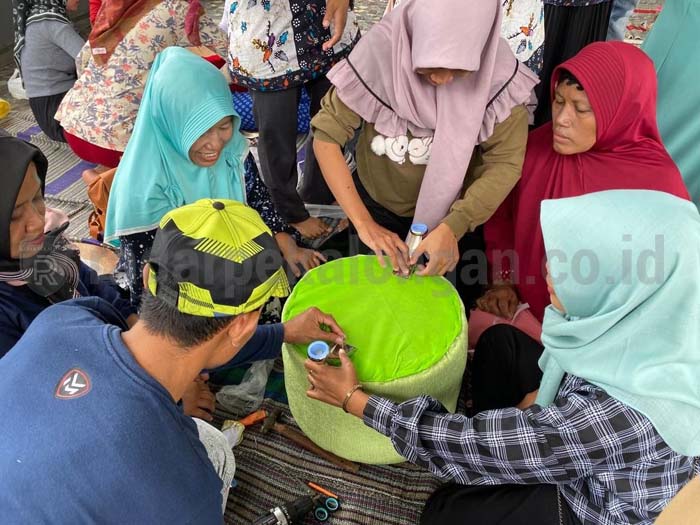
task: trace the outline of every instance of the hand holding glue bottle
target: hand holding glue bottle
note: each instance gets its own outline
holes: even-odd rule
[[[394,271],[394,274],[404,278],[408,278],[415,272],[417,264],[417,256],[414,261],[414,255],[429,230],[426,224],[420,223],[413,223],[406,238],[406,244],[408,248],[409,269],[407,273],[403,273],[400,271]]]
[[[417,223],[412,225],[407,242],[409,246],[409,263],[411,268],[415,268],[421,255],[426,255],[428,259],[428,264],[417,271],[416,275],[422,276],[443,275],[455,269],[460,257],[457,238],[447,224],[441,223],[432,231],[428,233],[426,225]],[[417,246],[413,250],[411,244],[411,238],[414,233],[414,227],[417,232],[423,231]]]

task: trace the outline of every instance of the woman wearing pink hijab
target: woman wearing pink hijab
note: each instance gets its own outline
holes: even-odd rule
[[[362,38],[346,60],[342,61],[327,74],[333,86],[313,121],[315,154],[328,185],[358,232],[361,241],[381,258],[388,255],[395,270],[403,272],[423,253],[431,260],[419,275],[441,275],[456,268],[462,250],[457,245],[491,216],[519,179],[526,145],[528,118],[526,107],[538,78],[516,60],[506,41],[500,37],[501,12],[498,0],[471,2],[468,10],[457,0],[410,0],[389,13]],[[425,223],[430,230],[410,261],[404,239],[413,222]],[[341,150],[359,128],[360,132],[356,148],[357,172],[354,180],[344,161]]]

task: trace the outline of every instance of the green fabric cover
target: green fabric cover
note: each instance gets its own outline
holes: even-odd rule
[[[347,342],[359,348],[351,357],[359,378],[368,393],[381,395],[398,402],[424,394],[430,395],[441,401],[450,412],[455,410],[466,363],[467,326],[463,305],[452,285],[442,277],[414,277],[406,279],[392,275],[391,267],[381,268],[375,256],[358,256],[329,262],[307,273],[296,285],[284,308],[283,320],[290,319],[313,305],[333,315],[348,336]],[[286,388],[291,411],[303,431],[320,446],[350,460],[375,464],[394,463],[405,461],[394,449],[389,439],[369,428],[359,419],[344,413],[339,409],[308,398],[305,393],[308,385],[303,364],[306,357],[306,346],[285,345],[283,349]]]
[[[359,376],[363,381],[380,382],[392,380],[416,374],[431,367],[441,359],[449,346],[463,329],[463,319],[459,314],[461,302],[452,285],[446,279],[413,277],[409,279],[394,276],[389,265],[382,269],[375,256],[357,256],[337,260],[323,265],[306,274],[294,289],[284,308],[283,320],[296,316],[311,306],[315,306],[333,315],[346,332],[348,342],[358,349],[354,362]],[[307,346],[302,346],[297,350],[305,356]],[[386,353],[386,348],[395,349],[390,353]]]

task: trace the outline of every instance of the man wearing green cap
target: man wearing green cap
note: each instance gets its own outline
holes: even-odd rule
[[[274,357],[279,353],[282,342],[301,343],[320,338],[340,340],[345,336],[332,317],[312,308],[286,324],[257,326],[260,310],[270,297],[288,295],[288,284],[273,236],[255,211],[238,202],[205,200],[169,212],[162,220],[144,276],[149,293],[144,296],[140,319],[129,331],[117,310],[97,298],[84,298],[57,304],[42,312],[14,348],[0,362],[3,432],[0,436],[0,523],[45,523],[60,517],[61,522],[170,523],[219,523],[235,468],[232,452],[219,430],[184,415],[178,401],[203,370]],[[322,330],[322,325],[331,326],[332,334]]]

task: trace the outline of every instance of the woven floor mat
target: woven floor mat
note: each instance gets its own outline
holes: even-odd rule
[[[345,472],[313,454],[299,447],[286,438],[273,432],[264,436],[260,423],[246,429],[243,442],[234,449],[237,465],[235,478],[238,485],[230,491],[224,523],[231,524],[250,523],[273,507],[309,493],[304,481],[312,481],[337,494],[341,503],[341,509],[332,515],[329,522],[336,525],[404,525],[417,523],[426,500],[440,484],[439,480],[423,469],[407,463],[389,466],[376,466],[362,465],[358,474]],[[279,420],[298,430],[287,405],[267,399],[262,406],[266,409],[282,408],[283,417]],[[224,411],[217,411],[217,426],[229,416]],[[301,524],[318,524],[310,514]]]

